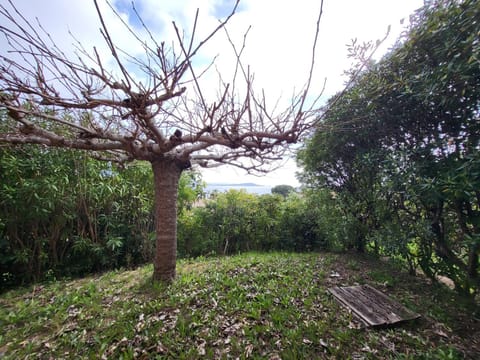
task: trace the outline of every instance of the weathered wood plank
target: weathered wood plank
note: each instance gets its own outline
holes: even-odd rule
[[[369,285],[358,285],[360,286],[340,287],[335,287],[327,290],[341,303],[349,308],[368,326],[390,325],[402,321],[412,320],[421,316],[409,310],[402,305],[395,301],[376,289]]]

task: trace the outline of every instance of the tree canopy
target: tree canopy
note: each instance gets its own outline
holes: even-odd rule
[[[480,18],[480,4],[473,0],[455,1],[443,0],[428,3],[413,16],[411,26],[390,53],[377,63],[372,63],[341,96],[332,98],[331,105],[321,125],[300,154],[299,161],[305,170],[304,183],[334,189],[337,198],[343,202],[345,211],[357,221],[360,249],[366,244],[373,245],[376,250],[399,255],[408,260],[412,266],[416,263],[430,276],[444,275],[453,279],[458,290],[468,294],[479,290],[480,214],[479,172],[480,96],[480,23],[474,19]]]
[[[286,185],[285,184],[281,185],[278,185],[274,186],[271,190],[272,194],[277,194],[281,195],[285,197],[290,193],[294,191],[295,191],[294,187],[290,185]]]

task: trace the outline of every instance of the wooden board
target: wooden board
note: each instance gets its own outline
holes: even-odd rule
[[[390,325],[398,322],[416,319],[420,317],[420,315],[410,311],[400,304],[369,285],[358,285],[360,286],[340,287],[334,287],[327,290],[339,301],[349,308],[368,326]]]

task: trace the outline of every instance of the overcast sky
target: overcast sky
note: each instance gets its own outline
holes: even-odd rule
[[[243,61],[254,70],[256,88],[264,88],[272,103],[279,98],[287,100],[295,88],[300,88],[306,82],[317,16],[320,8],[320,0],[241,0],[239,10],[228,25],[228,31],[239,45],[247,29],[251,26],[247,39],[247,46]],[[390,36],[381,49],[383,54],[395,40],[411,14],[423,4],[423,0],[325,0],[317,48],[312,96],[321,92],[325,78],[328,83],[324,93],[325,99],[341,89],[345,79],[340,75],[351,66],[347,56],[347,46],[355,37],[360,41],[376,40],[383,37],[391,25]],[[59,46],[69,54],[73,41],[68,30],[88,49],[94,45],[108,57],[108,52],[102,42],[93,1],[83,0],[14,0],[15,5],[28,20],[38,18]],[[192,26],[196,8],[200,9],[199,18],[198,39],[218,24],[217,19],[227,15],[235,2],[230,0],[134,0],[136,8],[157,39],[168,42],[174,38],[172,19],[188,34]],[[283,168],[262,177],[247,177],[243,171],[222,167],[209,171],[202,171],[205,182],[254,182],[267,185],[286,184],[297,186],[294,161],[285,159]],[[197,59],[198,64],[207,63],[217,55],[217,65],[219,70],[228,74],[232,64],[231,51],[222,33],[203,48]],[[130,41],[118,21],[107,9],[105,1],[99,0],[112,33],[125,50],[132,52],[140,51],[139,45]],[[132,0],[115,0],[111,3],[134,28],[140,24],[131,10]]]

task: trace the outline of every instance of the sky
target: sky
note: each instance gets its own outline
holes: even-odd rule
[[[301,88],[307,79],[317,18],[320,10],[320,0],[241,0],[237,12],[227,25],[228,32],[239,46],[249,28],[243,60],[255,74],[255,87],[264,89],[270,103],[286,103],[295,89]],[[315,66],[311,91],[312,98],[320,94],[326,80],[326,85],[322,99],[326,99],[342,89],[345,79],[342,72],[350,68],[351,60],[347,56],[347,45],[355,38],[362,42],[383,38],[390,26],[390,35],[378,52],[377,59],[395,42],[411,14],[423,4],[423,0],[324,0],[318,41],[315,57]],[[58,0],[14,0],[15,5],[28,20],[33,21],[37,18],[62,50],[68,54],[73,52],[73,45],[77,39],[87,50],[95,46],[100,53],[108,57],[108,51],[99,32],[99,24],[93,1],[83,0],[70,1]],[[218,24],[218,19],[227,16],[234,4],[233,0],[134,0],[135,7],[155,37],[167,43],[175,38],[172,20],[188,34],[192,28],[195,12],[199,9],[197,38],[200,39]],[[203,178],[207,183],[215,182],[234,183],[253,182],[263,185],[299,185],[295,175],[298,170],[293,159],[285,159],[272,165],[279,168],[264,176],[247,176],[245,171],[224,166],[210,170],[202,170]],[[216,57],[216,65],[223,75],[232,73],[232,52],[223,33],[219,33],[203,47],[196,60],[199,66],[206,64]],[[98,0],[114,40],[121,43],[124,49],[134,53],[142,50],[127,34],[104,0]],[[139,29],[140,23],[133,13],[131,0],[112,0],[111,4],[132,27]],[[216,81],[212,80],[212,86],[207,86],[214,94]],[[69,33],[74,35],[75,41]]]

